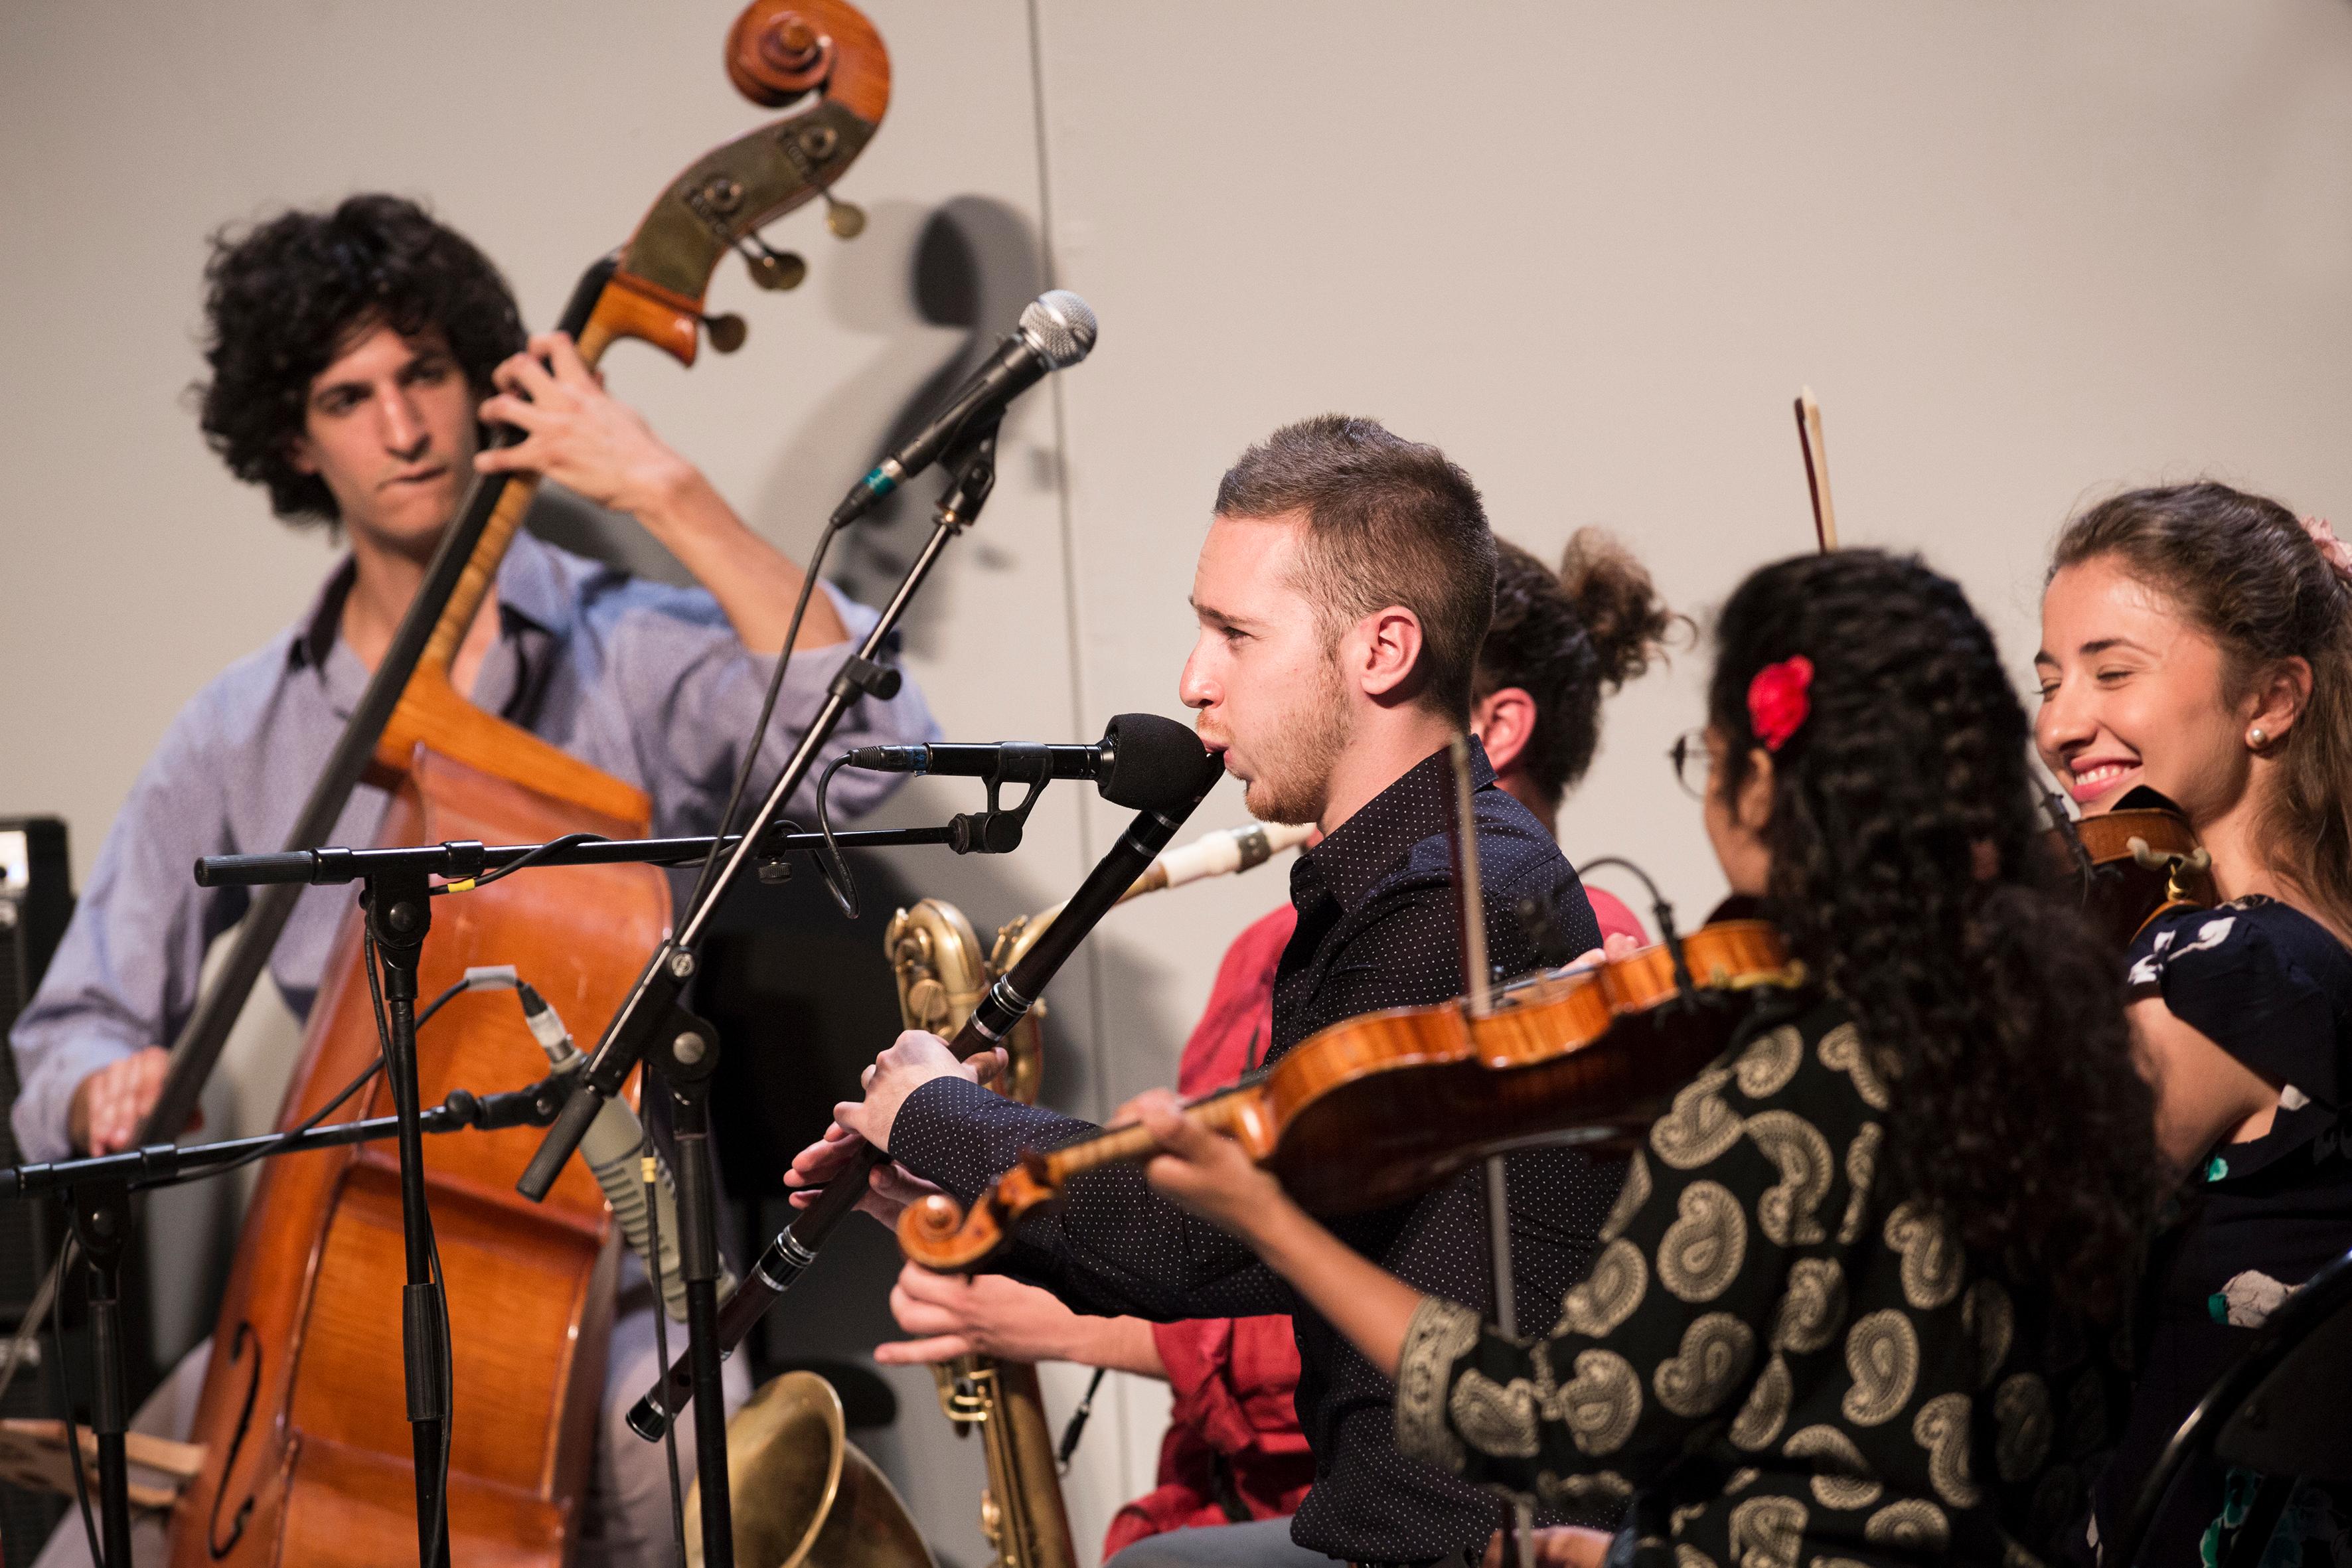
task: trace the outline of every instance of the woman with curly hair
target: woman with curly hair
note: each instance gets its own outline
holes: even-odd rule
[[[2121,1526],[2162,1446],[2282,1300],[2352,1245],[2352,1157],[2343,1110],[2352,1075],[2352,554],[2326,524],[2222,484],[2202,483],[2120,494],[2074,519],[2058,539],[2044,598],[2038,744],[2044,762],[2086,813],[2108,809],[2145,785],[2183,810],[2209,852],[2222,907],[2155,921],[2129,952],[2130,1017],[2154,1068],[2162,1153],[2189,1182],[2155,1254],[2136,1333],[2144,1357],[2123,1442],[2099,1489],[2088,1547]],[[2159,1563],[2226,1562],[2247,1533],[2265,1565],[2342,1562],[2352,1548],[2352,1495],[2207,1466],[2178,1481],[2143,1555]]]
[[[2107,1351],[2155,1201],[2152,1094],[2137,1073],[2112,959],[2045,889],[2024,719],[1988,632],[1956,585],[1913,561],[1859,551],[1781,563],[1751,575],[1723,611],[1703,746],[1706,828],[1734,891],[1762,900],[1813,983],[1759,1007],[1720,1058],[1683,1089],[1641,1142],[1591,1276],[1567,1294],[1558,1323],[1532,1343],[1500,1337],[1458,1304],[1418,1294],[1339,1244],[1229,1142],[1187,1123],[1163,1095],[1141,1111],[1168,1152],[1149,1167],[1152,1182],[1244,1238],[1396,1382],[1400,1448],[1471,1478],[1565,1502],[1629,1496],[1632,1560],[1643,1563],[2004,1562],[2048,1549],[2075,1514],[2096,1413],[2119,1387]]]

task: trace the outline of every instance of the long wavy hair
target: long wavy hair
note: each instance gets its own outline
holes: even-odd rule
[[[2121,493],[2084,512],[2065,526],[2053,550],[2051,572],[2111,555],[2132,575],[2163,594],[2217,641],[2224,656],[2224,701],[2235,703],[2259,678],[2292,658],[2306,659],[2313,674],[2309,702],[2276,747],[2283,763],[2278,787],[2263,806],[2261,826],[2271,872],[2308,897],[2340,930],[2352,930],[2352,590],[2289,509],[2273,500],[2210,481]]]
[[[1951,1220],[1966,1245],[2013,1279],[2044,1284],[2071,1308],[2109,1321],[2125,1306],[2165,1179],[2155,1141],[2153,1093],[2137,1069],[2117,957],[2053,892],[2028,762],[2029,725],[1990,634],[1957,585],[1913,559],[1858,550],[1788,560],[1753,574],[1727,602],[1718,623],[1708,718],[1729,743],[1717,788],[1736,793],[1756,764],[1747,692],[1759,669],[1801,654],[1812,663],[1809,714],[1772,756],[1768,905],[1800,958],[1850,1009],[1864,1039],[1900,1062],[1880,1190],[1884,1202],[1918,1198]]]

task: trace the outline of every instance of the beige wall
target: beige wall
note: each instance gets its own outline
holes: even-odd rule
[[[983,255],[991,331],[1034,289],[1045,258],[1103,317],[1098,353],[1015,416],[1000,498],[918,608],[910,662],[952,734],[1073,738],[1119,709],[1174,710],[1191,559],[1215,477],[1240,447],[1283,419],[1340,406],[1446,446],[1482,482],[1499,531],[1547,553],[1585,521],[1615,527],[1650,561],[1675,603],[1703,613],[1750,566],[1810,541],[1787,401],[1801,382],[1822,395],[1846,540],[1920,549],[1967,584],[2024,675],[2041,549],[2069,509],[2119,484],[2215,472],[2321,511],[2352,505],[2352,8],[2338,0],[2162,0],[1405,5],[1399,0],[1171,6],[1059,0],[875,0],[898,76],[891,119],[844,187],[875,219],[853,247],[800,214],[771,234],[813,262],[798,295],[761,296],[725,268],[712,297],[753,322],[747,351],[682,372],[638,347],[612,357],[611,379],[777,541],[798,549],[903,403],[966,339],[919,316],[908,284],[919,237],[943,206]],[[0,10],[0,184],[13,241],[0,257],[0,446],[9,479],[0,809],[67,815],[82,873],[153,737],[207,675],[290,617],[329,560],[321,542],[286,533],[203,450],[187,408],[204,234],[218,223],[373,185],[425,195],[507,268],[535,322],[700,147],[755,123],[715,69],[729,3],[244,0],[198,6],[27,0]],[[1064,1099],[1088,1110],[1165,1078],[1226,935],[1282,896],[1277,871],[1125,910],[1058,992]],[[1570,854],[1630,853],[1696,917],[1720,885],[1661,753],[1695,716],[1703,658],[1687,656],[1616,700],[1601,763],[1563,819]],[[985,925],[1058,898],[1116,828],[1116,814],[1057,791],[1015,859],[910,868]],[[1116,1500],[1148,1483],[1160,1405],[1132,1388],[1090,1439],[1071,1493],[1089,1548]],[[909,1413],[891,1459],[951,1555],[971,1563],[971,1453],[948,1451],[903,1378]],[[250,1085],[283,1053],[265,1044],[241,1058]],[[949,798],[926,789],[893,809],[910,821]],[[266,1117],[269,1093],[247,1088],[233,1114]],[[1202,821],[1240,820],[1229,788]]]

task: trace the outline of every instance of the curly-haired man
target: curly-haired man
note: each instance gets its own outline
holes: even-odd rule
[[[183,709],[129,795],[44,983],[10,1037],[22,1087],[11,1121],[28,1160],[123,1149],[156,1100],[170,1041],[192,1011],[206,945],[245,913],[242,892],[195,888],[186,869],[197,854],[277,848],[394,634],[476,472],[531,471],[634,517],[705,585],[685,589],[646,582],[519,535],[452,664],[453,683],[475,701],[647,792],[659,833],[710,832],[748,742],[803,574],[746,526],[702,475],[611,395],[562,335],[525,337],[509,287],[477,247],[403,198],[365,194],[322,213],[291,211],[215,246],[207,271],[208,365],[201,417],[206,437],[238,478],[265,486],[279,518],[337,531],[348,549],[308,610],[260,650],[231,666]],[[652,1294],[632,1264],[622,1280],[583,1561],[666,1561],[671,1521],[661,1450],[625,1435],[618,1414],[654,1376]],[[827,588],[813,597],[761,763],[773,774],[874,613]],[[306,892],[271,954],[272,977],[297,1015],[308,1012],[349,901],[347,889]],[[909,684],[889,703],[867,699],[852,709],[842,744],[925,741],[936,732],[921,697]],[[333,831],[332,843],[372,842],[387,797],[363,785]],[[200,1346],[158,1395],[193,1406],[207,1352]],[[68,1520],[40,1561],[63,1563],[83,1548],[79,1521]],[[837,807],[863,810],[887,786],[866,782],[834,793]],[[483,428],[495,420],[521,429],[520,442],[486,450]]]

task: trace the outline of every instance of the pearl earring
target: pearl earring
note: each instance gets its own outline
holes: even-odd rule
[[[2269,737],[2263,728],[2256,726],[2249,730],[2247,738],[2249,745],[2258,751],[2268,743]]]

